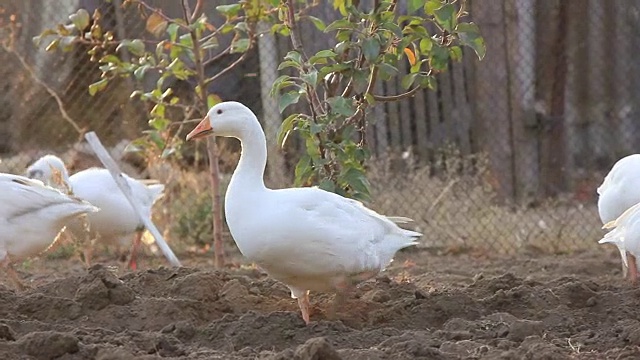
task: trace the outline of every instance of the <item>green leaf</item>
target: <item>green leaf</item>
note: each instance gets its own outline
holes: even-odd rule
[[[216,10],[227,17],[235,17],[239,13],[243,6],[239,3],[235,3],[235,4],[226,5],[222,5],[216,6]]]
[[[460,47],[458,46],[453,46],[449,48],[449,50],[450,56],[453,61],[460,61],[462,58],[462,51]]]
[[[329,179],[326,178],[321,181],[320,182],[318,186],[321,189],[330,192],[335,192],[336,186],[334,182],[330,179]]]
[[[76,13],[69,15],[69,18],[76,28],[80,31],[82,31],[88,27],[90,22],[90,16],[88,12],[84,9],[79,9]]]
[[[271,96],[274,96],[282,89],[295,84],[292,80],[291,82],[291,77],[287,75],[282,75],[275,80],[272,86],[270,93]]]
[[[332,97],[327,99],[327,103],[328,102],[333,112],[346,117],[351,116],[356,112],[353,106],[353,101],[350,97],[349,99],[339,96],[335,96],[337,97]]]
[[[333,58],[338,55],[333,51],[331,50],[321,50],[310,58],[309,61],[312,65],[320,63],[325,63],[327,58]],[[322,62],[323,58],[325,61],[323,62]]]
[[[178,39],[178,43],[184,47],[189,48],[193,48],[193,40],[191,36],[191,34],[187,33],[189,34],[184,34],[179,37]]]
[[[326,33],[337,30],[353,30],[357,28],[357,25],[345,19],[340,19],[333,22],[327,26],[324,30],[325,34]]]
[[[155,118],[164,118],[166,113],[166,106],[163,104],[159,103],[155,105],[154,106],[149,113],[149,114]]]
[[[434,46],[432,50],[431,55],[429,59],[429,64],[432,69],[439,71],[443,71],[448,68],[449,60],[449,53],[446,48],[438,46]]]
[[[169,24],[166,31],[169,36],[170,41],[172,42],[176,42],[179,26],[179,25],[175,23],[170,23],[172,24]]]
[[[230,53],[243,53],[247,51],[251,43],[249,39],[247,38],[242,38],[240,39],[236,39],[236,40],[232,42],[231,47]]]
[[[410,14],[415,12],[419,9],[423,7],[425,4],[425,0],[408,0],[408,11]]]
[[[369,189],[370,185],[363,171],[360,170],[353,167],[347,169],[345,173],[341,176],[344,181],[354,190],[359,193],[367,197],[369,196]]]
[[[402,78],[401,85],[405,90],[410,88],[413,84],[418,74],[419,73],[412,73],[407,75],[406,75]]]
[[[421,87],[425,88],[425,87],[435,91],[437,88],[437,82],[435,76],[423,76],[425,77],[421,77],[420,82]]]
[[[428,0],[426,4],[425,5],[424,10],[427,15],[434,15],[435,11],[443,5],[443,2],[439,0]]]
[[[398,73],[398,69],[395,67],[385,62],[380,62],[377,66],[379,70],[379,76],[384,80],[388,80],[393,76]]]
[[[316,17],[312,16],[309,15],[308,17],[312,22],[317,29],[321,31],[324,31],[326,28],[324,21]]]
[[[164,118],[153,118],[148,122],[151,127],[156,130],[161,131],[165,130],[167,126],[168,126],[170,122],[168,119]],[[162,146],[164,146],[164,141],[162,141]]]
[[[94,83],[90,84],[88,90],[90,95],[93,96],[98,92],[103,90],[107,85],[109,80],[105,78],[98,81]]]
[[[449,32],[452,32],[456,25],[457,19],[456,14],[457,14],[455,6],[451,4],[447,4],[434,11],[434,13],[436,20],[443,28]]]
[[[288,106],[289,106],[298,102],[300,97],[300,93],[295,91],[291,91],[281,95],[279,101],[279,110],[281,114]]]
[[[222,102],[222,100],[219,95],[213,94],[209,94],[207,97],[207,104],[208,108],[210,108]]]
[[[313,171],[311,159],[306,153],[300,159],[297,164],[294,171],[295,177],[296,186],[299,186],[304,183],[307,179],[310,173]]]
[[[134,72],[134,77],[138,80],[142,80],[147,70],[148,71],[150,67],[149,65],[145,65],[143,66],[139,66]]]
[[[203,44],[202,42],[201,48],[202,50],[206,50],[216,48],[220,45],[219,44],[218,39],[215,37],[209,37]]]
[[[459,23],[456,29],[461,44],[469,47],[473,49],[480,60],[482,60],[486,54],[486,49],[485,42],[480,33],[478,26],[474,23]]]
[[[301,65],[303,62],[301,54],[297,51],[293,50],[295,51],[289,51],[286,56],[285,54],[284,60],[287,60],[292,61],[299,65]]]
[[[293,114],[284,119],[279,129],[277,136],[277,143],[283,148],[287,139],[290,133],[293,129],[300,115],[298,114]]]
[[[66,52],[72,50],[73,48],[73,43],[79,38],[75,36],[63,36],[59,38],[59,45],[62,49],[62,51]]]
[[[362,48],[365,59],[371,63],[375,62],[375,61],[380,53],[380,44],[378,40],[372,37],[363,40]]]
[[[145,46],[141,39],[135,39],[133,40],[124,40],[120,43],[116,49],[116,51],[120,51],[123,47],[130,51],[133,55],[137,56],[141,56],[144,54],[145,50]]]
[[[432,47],[433,47],[433,43],[431,39],[432,38],[427,37],[421,39],[419,45],[420,51],[422,54],[426,54],[431,51]]]
[[[355,70],[352,76],[354,88],[354,91],[359,94],[360,94],[365,92],[368,86],[369,80],[369,75],[367,71],[363,70]]]
[[[300,77],[303,81],[313,87],[317,86],[318,75],[318,71],[314,69],[316,68],[311,68],[309,72],[301,74]]]
[[[121,59],[116,56],[117,55],[109,54],[100,59],[100,62],[103,63],[112,63],[118,65],[122,64],[122,63]]]

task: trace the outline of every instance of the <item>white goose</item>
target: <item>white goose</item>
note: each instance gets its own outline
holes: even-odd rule
[[[237,102],[223,102],[211,108],[206,116],[195,129],[187,135],[187,140],[199,138],[209,135],[239,138],[242,146],[241,158],[229,184],[225,198],[225,216],[232,236],[243,255],[260,266],[269,274],[289,287],[293,298],[297,298],[304,322],[309,323],[309,291],[337,291],[339,295],[358,282],[374,276],[388,265],[398,250],[415,244],[420,233],[399,228],[394,222],[404,222],[410,220],[405,218],[387,218],[365,207],[362,203],[316,188],[292,188],[273,190],[265,187],[263,179],[267,156],[265,135],[255,115],[245,106]]]
[[[135,233],[129,263],[129,267],[134,270],[137,268],[136,258],[144,228],[133,208],[116,184],[108,170],[101,168],[92,168],[84,170],[69,176],[63,161],[54,155],[46,155],[35,162],[28,168],[27,175],[31,178],[36,178],[55,187],[57,181],[61,180],[66,188],[74,195],[99,207],[101,211],[97,213],[88,215],[88,219],[92,238],[109,245],[130,245],[130,236]],[[160,184],[147,185],[140,181],[123,174],[144,212],[144,216],[151,217],[151,209],[154,203],[161,197],[164,190],[164,185]],[[67,226],[75,237],[83,236],[84,232],[83,224],[79,221],[73,221]],[[85,262],[89,265],[92,251],[91,246],[86,246],[84,250]]]
[[[622,218],[623,213],[640,202],[640,154],[634,154],[625,157],[616,162],[611,170],[606,176],[602,184],[597,189],[598,197],[598,210],[602,223],[605,224],[604,228],[610,229],[616,226],[616,230],[608,233],[599,243],[613,243],[617,245],[623,258],[623,275],[629,268],[629,279],[635,285],[638,280],[638,265],[635,258],[640,252],[633,249],[640,247],[640,232],[640,228],[633,228],[637,216],[635,211],[628,213]],[[637,239],[634,234],[638,235]]]
[[[82,214],[95,212],[99,209],[86,202],[46,186],[39,181],[16,175],[0,173],[0,263],[5,269],[18,288],[23,289],[21,281],[11,266],[13,262],[35,256],[48,248],[55,240],[58,234],[68,221]]]

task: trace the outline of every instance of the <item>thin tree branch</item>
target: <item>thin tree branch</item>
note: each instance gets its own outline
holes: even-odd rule
[[[141,0],[134,0],[134,2],[142,6],[148,10],[156,14],[169,23],[174,23],[181,27],[182,29],[189,30],[189,27],[179,23],[162,13],[161,9],[153,7],[153,6],[147,4],[145,1]]]
[[[402,94],[395,95],[389,96],[385,96],[372,94],[373,98],[377,101],[384,102],[389,102],[398,101],[406,98],[411,97],[419,90],[422,88],[419,86],[417,86],[415,87],[409,91]]]
[[[213,57],[204,61],[204,66],[206,66],[219,60],[225,56],[226,55],[230,53],[231,47],[230,45],[229,47],[220,53]]]
[[[202,0],[197,0],[197,2],[192,14],[190,18],[190,21],[193,22],[199,17],[203,9],[203,5],[204,1]]]
[[[81,128],[71,117],[67,112],[64,104],[62,100],[54,90],[37,76],[35,72],[22,56],[13,49],[3,46],[4,50],[15,55],[23,67],[29,74],[32,79],[46,90],[55,100],[57,104],[58,109],[61,114],[63,118],[69,125],[73,127],[76,132],[82,137],[86,131],[86,129]]]
[[[249,53],[248,51],[252,48],[252,43],[247,50],[237,59],[229,65],[222,70],[220,71],[210,78],[205,79],[204,84],[207,85],[215,81],[238,65],[240,63],[245,60]]]
[[[209,161],[211,192],[212,190],[213,235],[215,262],[216,269],[224,266],[225,262],[224,248],[222,241],[222,231],[223,225],[222,220],[221,207],[220,180],[218,162],[218,151],[215,139],[209,138],[207,142],[207,149]],[[200,44],[200,40],[195,29],[190,29],[189,32],[193,43],[194,65],[196,69],[199,92],[197,95],[200,105],[196,107],[201,109],[202,114],[206,114],[208,110],[207,97],[207,84],[205,76],[203,59]],[[183,15],[188,28],[191,23],[191,16],[187,0],[182,0]]]

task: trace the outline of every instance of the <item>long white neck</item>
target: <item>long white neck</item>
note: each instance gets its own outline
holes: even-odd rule
[[[267,148],[265,135],[259,123],[256,121],[254,126],[244,128],[238,138],[241,142],[242,150],[238,165],[232,176],[228,190],[228,194],[236,192],[249,193],[266,190],[263,177],[265,170],[267,158]]]

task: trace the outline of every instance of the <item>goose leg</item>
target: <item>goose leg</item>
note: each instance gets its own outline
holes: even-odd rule
[[[334,288],[336,293],[333,301],[328,311],[327,316],[329,319],[333,320],[337,318],[337,314],[339,309],[346,303],[346,299],[351,290],[353,286],[351,282],[346,278],[342,278],[334,284]]]
[[[630,280],[632,285],[637,285],[638,281],[638,270],[635,256],[630,254],[627,254],[628,260],[628,265],[629,267],[628,272]]]
[[[91,265],[91,260],[93,253],[93,248],[96,242],[96,239],[92,239],[91,235],[91,231],[90,224],[86,215],[83,215],[81,219],[83,227],[84,238],[83,245],[83,254],[85,266],[88,269]],[[96,236],[100,236],[97,233]]]
[[[83,251],[84,260],[86,268],[88,268],[91,266],[91,262],[93,253],[93,250],[96,245],[97,241],[97,239],[91,239],[85,241]]]
[[[128,263],[128,267],[133,271],[137,270],[137,256],[141,241],[143,233],[143,231],[137,231],[131,247],[130,255]]]
[[[1,261],[0,264],[5,270],[10,279],[14,284],[19,291],[23,291],[27,288],[25,286],[20,279],[19,275],[18,274],[13,267],[8,255],[5,255],[4,260]]]
[[[303,296],[298,297],[298,304],[301,311],[302,317],[304,321],[307,326],[310,322],[310,316],[309,312],[310,308],[309,293],[309,291],[306,291]]]

